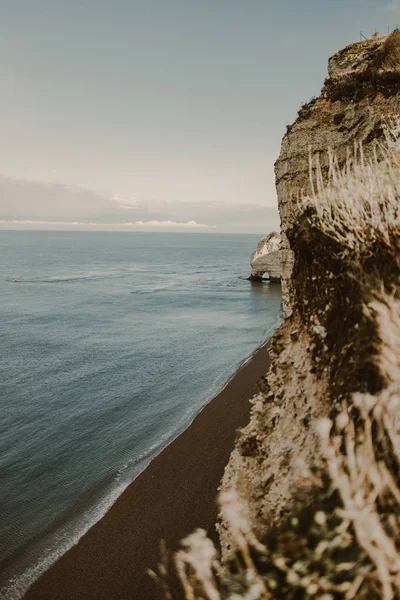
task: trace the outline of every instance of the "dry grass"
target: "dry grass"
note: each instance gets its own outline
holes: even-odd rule
[[[383,93],[386,97],[397,94],[399,90],[400,56],[400,32],[396,29],[392,34],[352,44],[334,56],[335,60],[343,67],[336,78],[329,77],[325,82],[324,91],[332,100],[357,101],[367,97],[375,97],[379,92]],[[351,69],[349,63],[353,64]]]
[[[220,600],[220,595],[217,589],[215,574],[219,568],[216,549],[213,544],[208,538],[204,530],[198,529],[181,542],[182,549],[175,554],[175,564],[185,595],[185,600],[194,600],[199,596],[205,600]]]
[[[378,161],[378,150],[373,161],[365,162],[361,146],[356,148],[353,156],[349,155],[346,167],[340,170],[333,152],[329,152],[329,167],[328,186],[325,183],[318,156],[310,158],[310,167],[312,190],[310,197],[301,198],[300,213],[309,207],[312,215],[311,224],[333,240],[352,252],[353,256],[359,258],[369,252],[379,243],[392,251],[393,239],[397,237],[400,225],[400,155],[396,127],[396,137],[391,136],[386,145],[379,147],[379,152],[384,158]],[[315,177],[311,174],[315,171]]]
[[[393,33],[388,36],[383,45],[380,58],[380,68],[385,71],[398,71],[400,67],[400,32],[397,28]]]
[[[370,307],[376,317],[382,345],[381,352],[381,366],[387,377],[388,387],[376,396],[358,394],[353,397],[351,406],[344,405],[334,424],[330,419],[321,424],[321,434],[330,477],[340,494],[344,506],[338,512],[342,518],[350,521],[354,529],[356,540],[375,568],[372,573],[376,580],[383,600],[389,600],[400,597],[400,495],[398,472],[400,464],[400,356],[400,302],[385,296],[381,301],[375,301]]]
[[[335,276],[325,269],[331,258],[319,264],[316,256],[309,262],[306,293],[314,294],[314,286],[339,286],[338,282],[361,278],[362,284],[357,287],[358,318],[364,320],[374,347],[369,359],[379,374],[379,384],[372,392],[358,380],[348,393],[332,398],[332,416],[319,424],[326,466],[325,472],[309,473],[316,481],[320,489],[307,504],[296,504],[286,522],[277,529],[271,529],[261,541],[252,533],[247,507],[233,490],[220,496],[221,512],[236,548],[236,555],[229,565],[221,565],[214,547],[201,529],[184,540],[181,549],[175,556],[175,564],[187,600],[258,600],[265,599],[306,600],[400,600],[400,215],[400,168],[399,137],[400,127],[397,122],[388,132],[385,145],[380,147],[371,163],[366,161],[360,148],[349,157],[346,169],[340,170],[332,153],[327,185],[318,164],[310,164],[310,174],[314,172],[311,195],[299,201],[298,216],[303,244],[312,245],[316,239],[325,241],[324,249],[340,267]],[[329,368],[336,379],[343,377],[349,362],[358,360],[365,339],[358,322],[353,323],[352,337],[346,345],[346,361],[340,356],[344,348],[328,353],[325,339],[313,349],[316,369]],[[330,338],[346,310],[355,316],[351,305],[345,301],[337,306],[335,320],[331,308],[323,324]],[[315,318],[303,318],[304,328],[315,326]],[[166,598],[171,597],[161,571]],[[329,292],[333,303],[335,294]]]

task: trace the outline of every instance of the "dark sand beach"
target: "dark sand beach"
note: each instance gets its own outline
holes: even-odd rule
[[[88,531],[84,537],[35,582],[25,595],[26,600],[160,600],[164,597],[147,572],[147,568],[155,569],[160,557],[160,540],[164,539],[169,550],[176,551],[182,538],[197,528],[204,528],[212,539],[217,542],[215,527],[217,515],[216,495],[219,484],[234,444],[236,429],[248,423],[250,406],[249,400],[258,389],[257,382],[267,371],[269,362],[268,345],[263,345],[234,376],[225,387],[197,416],[189,428],[156,457],[146,469],[126,490],[103,518]],[[176,598],[181,597],[177,587]]]

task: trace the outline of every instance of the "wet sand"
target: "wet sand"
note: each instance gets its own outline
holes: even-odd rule
[[[181,539],[199,527],[204,529],[217,544],[215,525],[217,514],[216,496],[218,487],[234,444],[236,430],[248,423],[250,407],[249,400],[258,390],[257,382],[267,372],[269,364],[268,345],[265,345],[237,372],[227,385],[197,416],[189,428],[156,457],[145,470],[125,491],[104,517],[87,532],[84,537],[34,583],[25,595],[25,600],[161,600],[165,597],[147,573],[148,568],[155,569],[160,557],[160,539],[165,540],[169,551],[177,550]],[[175,583],[175,597],[180,599],[179,585]]]

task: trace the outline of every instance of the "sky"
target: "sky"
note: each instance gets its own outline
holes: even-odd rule
[[[273,168],[287,124],[293,122],[300,105],[319,93],[326,75],[328,57],[341,48],[360,39],[360,30],[367,38],[376,30],[383,35],[400,23],[400,0],[68,0],[0,0],[0,228],[95,228],[267,233],[279,227]]]

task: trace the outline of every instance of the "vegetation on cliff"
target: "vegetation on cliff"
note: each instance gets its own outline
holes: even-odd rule
[[[318,176],[313,193],[299,204],[297,224],[289,235],[295,255],[294,284],[298,286],[298,310],[304,325],[312,334],[315,343],[310,350],[314,367],[320,374],[330,371],[330,416],[319,421],[323,465],[303,465],[301,476],[308,479],[314,491],[313,497],[293,498],[289,512],[275,527],[268,527],[261,537],[254,534],[248,507],[234,490],[222,494],[220,499],[223,518],[230,530],[234,550],[229,561],[221,567],[216,551],[203,532],[198,531],[184,541],[182,549],[176,556],[176,564],[188,599],[227,600],[271,598],[340,600],[400,598],[400,290],[400,153],[392,137],[381,161],[365,162],[362,155],[341,171],[333,163],[328,186]],[[303,259],[308,248],[309,258]],[[305,283],[310,289],[304,294]]]
[[[342,50],[331,58],[331,67],[336,64],[345,62],[346,66],[338,75],[332,74],[325,82],[324,92],[326,96],[334,100],[359,100],[367,96],[375,96],[380,93],[387,97],[398,92],[400,88],[400,32],[397,28],[391,35],[383,38],[375,38],[354,44]]]
[[[330,62],[330,77],[320,97],[312,103],[285,136],[276,172],[283,241],[283,272],[285,320],[272,338],[272,365],[265,382],[265,390],[254,398],[250,424],[240,432],[222,483],[219,531],[222,547],[222,560],[202,530],[185,539],[175,559],[187,600],[259,600],[263,599],[400,600],[400,126],[394,115],[399,114],[398,55],[400,35],[397,31],[389,37],[355,44],[334,56]],[[365,85],[361,96],[345,92],[363,81]],[[315,143],[310,162],[310,135]],[[333,148],[322,152],[323,141]]]

